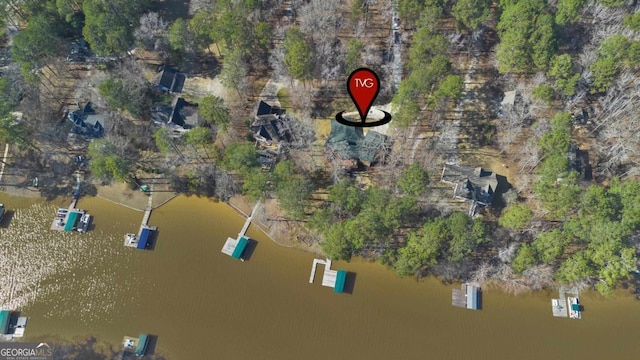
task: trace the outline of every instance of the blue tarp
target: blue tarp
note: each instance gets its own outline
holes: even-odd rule
[[[140,236],[138,240],[137,249],[145,249],[147,246],[151,236],[152,231],[148,228],[143,228],[141,232]]]

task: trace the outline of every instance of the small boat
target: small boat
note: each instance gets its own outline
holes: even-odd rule
[[[137,243],[137,238],[135,234],[129,233],[125,235],[125,237],[127,244],[132,245]]]
[[[3,218],[5,213],[5,209],[4,204],[0,203],[0,220],[1,222]]]
[[[575,297],[568,297],[567,300],[568,300],[569,310],[569,317],[572,319],[581,319],[581,306],[579,303],[579,298]]]
[[[83,214],[80,220],[80,223],[78,224],[77,231],[82,233],[86,233],[90,224],[92,219],[91,215],[84,213],[86,214]]]

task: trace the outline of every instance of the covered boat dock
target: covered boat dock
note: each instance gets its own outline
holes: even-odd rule
[[[74,208],[75,204],[74,202],[68,209],[61,208],[57,210],[56,215],[53,221],[51,226],[51,230],[62,231],[75,231],[82,216],[89,216],[86,211]]]
[[[145,355],[148,346],[149,340],[149,336],[146,334],[140,334],[138,340],[137,345],[135,351],[135,355],[137,356],[141,356]]]
[[[153,232],[158,229],[155,227],[151,227],[144,225],[146,226],[142,226],[139,234],[136,248],[139,249],[143,250],[149,247],[151,239],[152,239]]]
[[[4,335],[9,333],[9,326],[11,314],[10,311],[6,310],[2,310],[1,312],[0,310],[0,335]]]
[[[79,219],[83,213],[76,211],[70,211],[67,217],[66,222],[64,227],[64,231],[70,231],[74,230]]]
[[[238,259],[244,261],[242,257],[243,253],[246,248],[249,241],[245,236],[240,236],[238,239],[228,238],[223,247],[221,252],[230,256],[235,259]]]
[[[462,284],[460,289],[452,289],[452,305],[458,307],[475,310],[479,310],[481,306],[480,305],[480,288],[473,285],[467,284]]]
[[[229,237],[227,239],[221,250],[221,252],[230,256],[235,259],[240,259],[238,260],[245,261],[243,255],[249,243],[249,238],[245,236],[246,232],[251,224],[252,219],[258,208],[260,204],[260,201],[258,201],[253,208],[250,215],[247,218],[243,226],[236,239]]]
[[[347,271],[343,270],[331,270],[331,265],[332,261],[330,259],[324,260],[318,259],[314,259],[310,276],[310,283],[313,283],[314,281],[317,265],[320,264],[326,265],[323,273],[322,286],[329,287],[333,288],[335,293],[343,293],[345,285],[347,275]]]
[[[144,356],[147,351],[149,345],[150,339],[150,335],[142,333],[138,338],[124,336],[122,345],[125,350],[133,351],[135,355],[139,357]]]

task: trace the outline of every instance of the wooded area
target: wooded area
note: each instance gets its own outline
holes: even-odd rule
[[[98,184],[130,181],[137,172],[164,178],[176,192],[227,199],[240,194],[251,200],[277,200],[278,218],[294,225],[282,234],[304,233],[304,246],[338,260],[359,256],[383,262],[400,275],[431,276],[482,283],[495,282],[514,292],[563,284],[592,286],[606,296],[636,273],[640,238],[640,127],[637,114],[640,55],[640,8],[634,1],[616,0],[449,0],[289,0],[190,0],[188,8],[181,2],[144,0],[0,0],[3,27],[0,78],[0,142],[18,145],[25,177],[55,168],[53,153],[88,155],[90,172]],[[363,66],[375,69],[383,80],[377,105],[389,107],[394,119],[381,137],[373,161],[342,158],[324,147],[329,119],[337,112],[352,108],[343,86],[350,71]],[[441,182],[444,164],[486,168],[506,177],[507,187],[496,190],[490,205],[468,211],[469,204],[452,198],[453,188]],[[91,102],[106,116],[104,137],[79,144],[70,142],[69,108]],[[160,90],[157,78],[171,69],[186,75],[184,92]],[[268,114],[268,127],[255,110],[260,100],[280,106],[287,114]],[[69,173],[51,174],[52,186],[68,186]]]

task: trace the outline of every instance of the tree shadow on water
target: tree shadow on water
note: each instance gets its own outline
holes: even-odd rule
[[[95,360],[118,359],[118,352],[115,352],[111,349],[99,343],[96,338],[91,336],[92,337],[81,338],[77,338],[70,342],[59,342],[49,343],[52,349],[53,359],[60,360],[74,359]]]
[[[162,355],[156,354],[156,345],[158,340],[158,336],[150,336],[146,354],[144,357],[138,357],[130,351],[124,351],[120,346],[116,346],[100,341],[94,336],[82,337],[77,337],[70,341],[61,339],[54,336],[47,336],[40,338],[31,339],[30,341],[46,343],[52,348],[52,359],[59,360],[117,360],[133,359],[156,360],[170,360]]]

